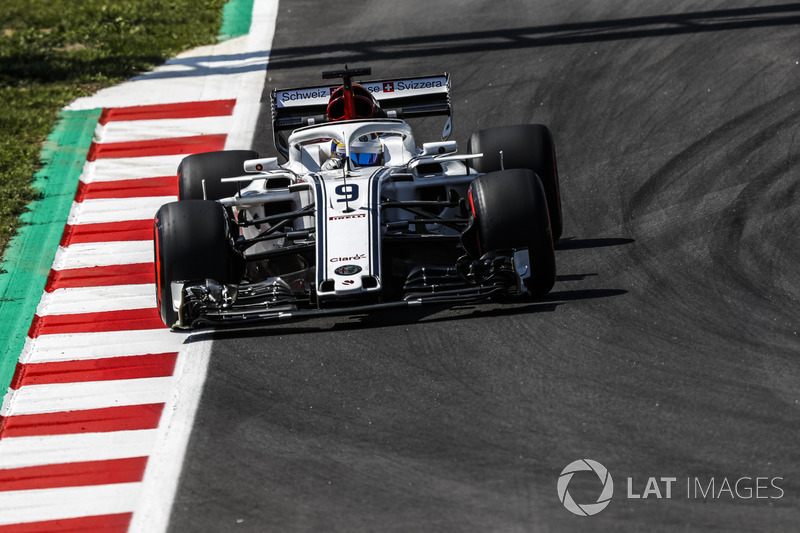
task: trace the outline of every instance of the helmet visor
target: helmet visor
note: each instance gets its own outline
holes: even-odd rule
[[[381,154],[377,153],[351,153],[350,157],[353,163],[360,166],[370,166],[378,164],[379,160]]]

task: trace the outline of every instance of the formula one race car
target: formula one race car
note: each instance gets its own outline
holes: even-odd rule
[[[325,79],[341,78],[342,84],[272,91],[273,130],[277,151],[288,160],[284,163],[244,150],[203,153],[185,157],[178,168],[179,201],[162,205],[154,219],[154,236],[158,307],[165,325],[178,329],[328,315],[354,315],[381,309],[434,304],[448,305],[544,296],[556,282],[554,243],[562,232],[561,204],[554,146],[548,127],[534,124],[483,129],[471,135],[467,154],[458,154],[456,141],[448,141],[452,117],[449,75],[355,83],[352,78],[371,74],[369,67],[322,73]],[[417,144],[406,118],[447,116],[441,141]]]

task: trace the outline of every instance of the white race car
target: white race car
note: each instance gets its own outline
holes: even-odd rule
[[[165,324],[173,328],[189,328],[338,314],[360,314],[381,309],[432,304],[447,305],[543,296],[553,287],[556,274],[553,242],[562,234],[561,206],[555,151],[551,133],[545,125],[531,124],[485,129],[472,134],[466,154],[458,154],[456,142],[447,140],[451,130],[450,79],[448,75],[354,83],[352,78],[371,74],[369,67],[325,72],[323,78],[341,78],[342,84],[272,91],[273,127],[276,148],[288,161],[283,163],[247,150],[203,153],[185,157],[178,168],[179,201],[162,205],[154,219],[154,237],[158,308]],[[447,116],[441,141],[418,144],[405,118]]]

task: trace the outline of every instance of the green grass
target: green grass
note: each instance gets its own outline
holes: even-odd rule
[[[0,253],[4,252],[19,223],[18,218],[29,202],[36,198],[37,192],[31,185],[33,176],[38,167],[42,143],[54,126],[59,110],[77,97],[88,95],[148,70],[185,49],[215,42],[220,29],[223,0],[1,0],[0,15]]]

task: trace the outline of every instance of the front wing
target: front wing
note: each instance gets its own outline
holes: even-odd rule
[[[222,285],[213,280],[198,280],[173,284],[173,293],[180,293],[179,319],[172,329],[189,329],[206,326],[224,326],[298,320],[321,317],[359,315],[388,310],[434,305],[445,307],[462,304],[480,303],[494,298],[526,295],[526,280],[530,275],[530,261],[527,249],[513,251],[512,255],[488,255],[478,260],[463,259],[454,267],[420,267],[412,272],[406,282],[404,298],[392,301],[375,300],[368,303],[350,300],[326,301],[325,306],[313,305],[313,298],[305,298],[292,293],[288,285],[279,278],[248,286]]]

